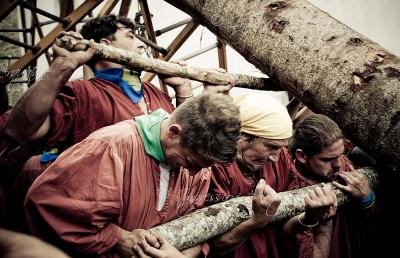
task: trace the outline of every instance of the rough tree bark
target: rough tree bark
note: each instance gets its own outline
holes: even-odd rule
[[[270,78],[260,78],[241,74],[237,74],[222,72],[212,69],[206,69],[180,65],[156,59],[148,58],[136,53],[116,48],[103,44],[95,43],[96,49],[96,54],[102,59],[127,66],[135,69],[142,70],[168,76],[177,76],[215,85],[226,85],[233,81],[235,82],[235,86],[253,89],[266,90],[281,90],[281,88],[277,87]],[[75,51],[88,49],[89,45],[89,40],[81,40],[68,36],[64,36],[61,38],[55,40],[57,45],[66,49]]]
[[[193,246],[225,232],[251,217],[252,215],[252,196],[240,197],[231,199],[227,201],[198,210],[190,214],[151,229],[149,230],[158,232],[165,236],[167,240],[179,250],[182,250]],[[304,199],[310,189],[314,188],[320,184],[312,186],[280,193],[282,200],[278,210],[273,219],[274,222],[290,218],[304,211]],[[371,188],[375,188],[377,181],[377,172],[370,168],[365,168],[357,170],[366,176],[370,184]],[[328,183],[327,185],[333,188],[338,200],[338,206],[350,201],[350,198],[340,190]]]
[[[344,130],[347,136],[368,153],[382,161],[396,165],[400,164],[400,59],[365,37],[329,16],[304,0],[270,1],[239,0],[235,1],[225,0],[164,0],[191,15],[200,23],[222,38],[247,59],[274,80],[278,85],[287,90],[302,101],[315,112],[326,114],[337,122]]]

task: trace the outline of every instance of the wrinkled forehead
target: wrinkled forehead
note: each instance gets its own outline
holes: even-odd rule
[[[260,137],[256,137],[257,141],[264,144],[265,145],[279,147],[283,147],[287,145],[288,145],[288,139],[269,139]]]

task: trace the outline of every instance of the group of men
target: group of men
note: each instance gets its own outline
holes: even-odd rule
[[[352,168],[350,161],[342,155],[344,150],[342,132],[335,122],[323,115],[313,115],[298,124],[293,134],[291,119],[285,107],[272,97],[263,97],[253,94],[243,95],[233,99],[226,95],[213,93],[213,87],[194,98],[189,80],[174,77],[163,80],[175,90],[178,106],[175,110],[168,95],[152,85],[140,81],[140,72],[96,58],[93,43],[87,51],[70,52],[53,45],[57,57],[44,76],[22,98],[13,109],[0,117],[2,131],[0,164],[9,171],[7,180],[12,182],[13,188],[3,182],[4,198],[17,200],[17,205],[13,205],[14,219],[25,219],[30,233],[56,246],[73,257],[99,256],[104,257],[197,257],[201,255],[224,257],[362,257],[364,221],[371,226],[376,218],[375,196],[366,179]],[[254,216],[222,235],[186,250],[178,251],[161,236],[145,230],[225,198],[204,198],[208,196],[245,196],[254,194],[253,203]],[[93,19],[84,25],[80,34],[69,32],[65,34],[140,53],[146,46],[135,37],[134,23],[127,18],[110,15]],[[332,182],[338,188],[350,194],[355,201],[338,209],[336,199],[329,186],[318,187],[305,198],[305,212],[280,224],[269,224],[281,203],[277,193],[319,183]],[[88,64],[95,72],[95,77],[89,80],[68,81],[72,73],[82,64]],[[358,213],[366,220],[360,220],[348,214]],[[34,156],[38,150],[45,151],[42,155]],[[8,231],[0,231],[0,237]]]

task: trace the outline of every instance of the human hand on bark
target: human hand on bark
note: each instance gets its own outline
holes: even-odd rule
[[[338,175],[341,178],[345,181],[346,185],[341,184],[335,181],[332,182],[332,184],[341,190],[348,193],[349,194],[355,198],[361,200],[365,198],[369,195],[371,194],[372,190],[370,186],[369,185],[367,178],[362,174],[358,172],[351,166],[350,167],[350,171],[340,171]]]
[[[305,211],[304,216],[302,219],[299,217],[305,225],[314,225],[318,223],[318,221],[325,221],[331,218],[336,214],[337,206],[337,202],[336,195],[332,192],[331,188],[322,183],[322,187],[317,187],[312,191],[309,192],[308,196],[305,197]]]
[[[127,257],[131,258],[132,256],[134,257],[138,254],[135,251],[134,247],[138,245],[139,242],[145,242],[149,245],[155,248],[160,248],[160,244],[157,239],[155,235],[154,235],[149,231],[142,229],[136,229],[131,232],[124,230],[123,229],[119,240],[116,246],[118,252],[121,257]]]
[[[281,197],[267,184],[263,178],[257,185],[255,189],[255,193],[253,199],[252,206],[254,214],[252,220],[258,225],[262,227],[263,226],[270,222],[277,211],[281,201]]]
[[[335,181],[332,182],[333,185],[339,189],[346,192],[356,199],[361,200],[367,197],[371,194],[372,190],[369,185],[367,178],[362,174],[358,172],[351,166],[350,167],[350,171],[340,171],[338,175],[341,178],[345,181],[346,185],[341,184]]]
[[[176,94],[176,97],[182,97],[184,98],[193,96],[193,92],[190,79],[179,77],[168,77],[160,75],[158,75],[164,84],[166,84],[173,88]],[[182,66],[186,66],[186,63],[182,61],[171,61],[171,63],[175,63],[180,65]]]
[[[89,61],[94,55],[96,52],[95,42],[92,38],[89,42],[90,42],[90,48],[89,48],[85,51],[75,51],[71,52],[64,48],[59,47],[55,44],[52,46],[54,54],[56,55],[56,58],[61,59],[65,62],[72,65],[75,69]],[[77,39],[83,39],[82,35],[80,33],[72,31],[67,32],[63,31],[58,34],[56,38],[60,38],[64,36],[71,36]]]
[[[140,241],[133,247],[137,256],[141,258],[147,258],[151,257],[156,258],[187,258],[187,256],[186,256],[180,252],[165,239],[162,235],[158,233],[153,233],[154,237],[156,237],[157,241],[160,245],[159,248],[155,248],[155,247],[150,245],[147,241],[144,240]]]
[[[205,84],[203,85],[204,89],[204,92],[213,93],[221,93],[227,95],[229,95],[229,91],[235,86],[235,81],[231,80],[228,85],[219,85]],[[218,68],[217,71],[222,73],[226,73],[226,70],[222,68]]]

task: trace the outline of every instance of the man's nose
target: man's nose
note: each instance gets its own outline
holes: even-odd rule
[[[336,168],[340,168],[342,165],[341,158],[340,157],[336,158],[336,159],[332,161],[332,166]]]

